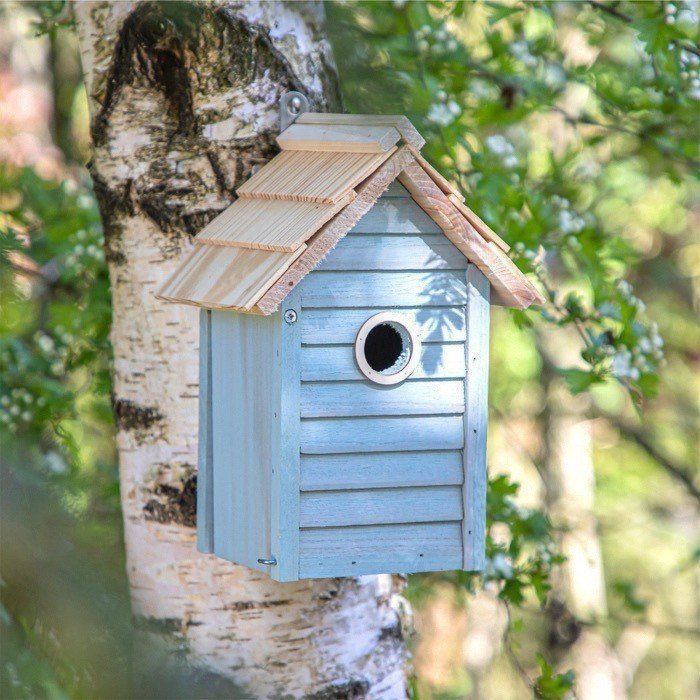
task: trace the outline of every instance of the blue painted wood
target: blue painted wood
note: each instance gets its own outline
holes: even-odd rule
[[[364,376],[357,367],[354,354],[354,345],[308,346],[303,348],[301,355],[301,377],[303,381],[331,381],[340,382],[354,380],[365,380]],[[419,363],[415,370],[411,375],[411,380],[422,379],[462,379],[465,375],[465,359],[463,343],[446,344],[442,343],[428,344],[424,342]]]
[[[423,305],[436,306],[448,306],[463,305],[466,301],[466,288],[463,271],[413,272],[332,272],[314,271],[303,282],[303,293],[305,307],[330,307],[343,308],[365,306],[410,307]]]
[[[301,457],[301,474],[300,487],[302,491],[306,491],[423,486],[460,485],[463,481],[463,464],[461,450],[451,451],[369,453],[361,454],[306,455]]]
[[[199,316],[200,341],[199,354],[199,411],[198,444],[197,499],[197,550],[204,553],[210,553],[214,551],[213,495],[212,450],[213,445],[211,389],[211,314],[209,310],[201,309]]]
[[[310,309],[305,308],[301,323],[302,343],[306,345],[327,344],[353,344],[359,328],[369,317],[393,306],[378,307],[374,304],[366,308]],[[425,306],[421,308],[412,308],[400,309],[401,315],[418,328],[423,342],[451,342],[464,341],[466,337],[464,307],[435,307]]]
[[[366,233],[429,233],[442,234],[441,230],[437,225],[412,199],[398,198],[387,198],[382,196],[377,202],[360,220],[351,230],[349,234]]]
[[[294,290],[284,301],[279,312],[274,315],[281,333],[281,342],[275,352],[273,362],[281,366],[279,420],[273,422],[273,439],[279,442],[279,447],[270,464],[271,474],[270,518],[271,522],[270,553],[277,561],[277,565],[269,568],[271,577],[278,581],[293,581],[299,578],[299,536],[300,422],[299,404],[300,400],[300,367],[301,337],[299,317],[302,312],[299,290]],[[297,313],[297,319],[291,324],[284,319],[287,311]],[[262,365],[260,371],[270,371]],[[258,468],[263,469],[268,465],[260,464]]]
[[[468,299],[466,307],[468,335],[465,347],[467,373],[465,385],[465,395],[464,432],[465,436],[464,457],[464,481],[463,492],[465,516],[463,522],[463,559],[462,568],[466,570],[482,570],[485,565],[485,512],[487,479],[486,456],[488,420],[488,394],[490,287],[489,282],[475,266],[470,265],[466,274],[468,289]]]
[[[384,573],[454,570],[460,567],[462,554],[460,526],[458,522],[434,523],[348,527],[330,527],[302,530],[300,537],[300,577],[307,578],[350,576]]]
[[[212,400],[214,491],[214,551],[219,556],[251,568],[267,572],[269,568],[256,562],[270,554],[270,467],[279,453],[279,440],[274,438],[274,431],[279,423],[280,379],[279,346],[280,314],[271,317],[212,310]]]
[[[406,381],[398,385],[384,386],[366,380],[355,382],[303,382],[301,389],[301,418],[343,417],[362,416],[441,414],[461,414],[464,409],[464,386],[462,380]]]
[[[352,236],[343,241],[316,269],[322,271],[355,270],[377,271],[382,270],[459,270],[466,269],[468,263],[465,257],[441,234],[423,234],[411,236],[401,235],[376,235],[366,234],[361,236]]]
[[[463,416],[429,416],[407,417],[397,417],[333,419],[303,419],[301,430],[301,450],[303,454],[327,454],[334,453],[403,451],[424,450],[440,450],[461,449],[463,445]]]
[[[367,525],[372,524],[432,522],[462,520],[462,489],[458,486],[424,487],[351,490],[305,492],[301,493],[300,514],[300,527],[313,527]]]

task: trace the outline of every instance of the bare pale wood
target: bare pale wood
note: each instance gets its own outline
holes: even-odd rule
[[[418,163],[426,172],[433,181],[443,193],[449,196],[451,195],[464,202],[464,198],[458,189],[435,169],[420,153],[417,149],[412,149],[414,157]]]
[[[514,308],[523,309],[534,303],[540,304],[545,301],[541,294],[498,246],[492,242],[485,240],[449,199],[418,162],[412,159],[403,169],[398,178],[416,202],[440,227],[451,242],[472,262],[478,267],[489,280],[493,288],[493,295],[497,303]]]
[[[273,313],[290,291],[324,259],[342,237],[348,232],[373,205],[382,193],[408,163],[413,160],[409,147],[402,147],[379,167],[376,172],[356,189],[357,196],[348,206],[321,228],[317,234],[308,240],[305,254],[295,261],[258,301],[256,309],[265,314]]]
[[[292,252],[319,230],[318,229],[354,199],[356,193],[352,190],[334,203],[302,202],[282,200],[238,199],[205,227],[195,238],[198,243],[276,251]]]
[[[399,141],[401,137],[398,131],[392,126],[386,126],[364,125],[360,126],[337,124],[328,125],[316,124],[304,124],[294,123],[277,137],[277,142],[283,150],[297,150],[368,153],[379,153],[386,152]]]
[[[276,199],[319,202],[336,202],[359,183],[370,175],[393,153],[393,150],[377,154],[369,153],[317,152],[307,151],[283,151],[262,168],[237,190],[239,197],[244,198]]]
[[[303,244],[294,252],[261,251],[223,246],[198,246],[163,286],[156,298],[184,303],[206,308],[229,309],[249,311],[280,275],[289,267],[305,248]]]
[[[425,144],[425,140],[405,115],[369,115],[307,112],[303,114],[295,121],[299,124],[323,124],[365,126],[393,126],[399,133],[405,142],[416,150],[420,150]]]
[[[510,251],[510,246],[501,238],[474,212],[460,199],[453,195],[447,195],[450,200],[459,210],[463,215],[482,236],[496,244],[505,252]]]

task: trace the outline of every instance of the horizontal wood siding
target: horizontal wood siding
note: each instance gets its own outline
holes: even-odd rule
[[[301,377],[303,381],[365,381],[364,377],[357,367],[354,354],[354,346],[348,344],[335,346],[313,346],[305,347],[302,357]],[[423,344],[420,361],[410,380],[423,379],[462,379],[465,375],[464,343],[444,344]]]
[[[464,271],[449,271],[427,272],[418,271],[404,272],[331,272],[315,271],[304,280],[303,296],[304,304],[315,307],[348,308],[377,305],[391,308],[421,306],[463,306],[466,301],[466,287]]]
[[[299,572],[301,577],[342,576],[371,573],[424,571],[460,568],[463,560],[462,525],[464,506],[464,402],[467,278],[467,261],[400,186],[395,184],[301,285],[301,289],[300,502]],[[419,330],[422,346],[420,361],[414,373],[405,382],[387,387],[373,384],[358,371],[353,346],[359,328],[370,316],[388,309],[395,310]]]
[[[344,526],[389,523],[452,521],[459,521],[462,517],[462,503],[461,488],[456,486],[423,487],[307,492],[302,492],[300,506],[300,527]]]
[[[460,569],[462,551],[460,527],[458,522],[412,524],[314,528],[302,530],[300,534],[300,577],[309,578],[347,576],[382,573],[386,571],[389,564],[392,572],[415,572]]]
[[[427,454],[423,452],[399,452],[355,454],[303,455],[301,459],[301,471],[300,486],[303,491],[332,490],[413,486],[460,485],[463,481],[462,456],[459,450],[451,451],[435,451]]]
[[[301,427],[301,454],[322,454],[368,452],[387,452],[399,450],[414,451],[462,449],[464,440],[461,416],[419,416],[415,417],[378,417],[335,419],[303,419]]]
[[[424,235],[407,237],[408,236],[367,235],[348,237],[337,250],[318,266],[317,270],[325,271],[354,270],[378,271],[385,270],[464,270],[467,262],[463,255],[441,234]]]
[[[360,233],[370,233],[374,234],[395,233],[411,234],[415,233],[442,234],[441,230],[433,220],[419,207],[410,199],[386,198],[382,196],[374,206],[360,220],[351,230],[349,234]]]
[[[360,326],[371,316],[392,307],[379,307],[373,304],[363,308],[347,308],[323,309],[305,308],[301,321],[301,342],[306,345],[329,344],[353,344]],[[466,338],[465,312],[462,306],[430,308],[430,307],[400,309],[401,316],[418,328],[423,342],[463,342]]]
[[[461,414],[464,410],[464,389],[462,380],[446,381],[408,381],[395,386],[385,386],[373,384],[365,380],[356,382],[306,382],[302,384],[300,405],[302,418],[435,414]]]

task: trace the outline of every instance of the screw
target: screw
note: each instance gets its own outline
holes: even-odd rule
[[[297,94],[291,98],[289,105],[289,109],[290,113],[294,114],[298,114],[302,106],[301,98]]]
[[[295,323],[297,319],[297,315],[296,311],[292,309],[287,309],[284,314],[284,319],[287,324],[291,324]]]

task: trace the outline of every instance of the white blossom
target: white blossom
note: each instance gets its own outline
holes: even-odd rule
[[[461,109],[455,101],[451,100],[446,103],[438,103],[431,105],[427,115],[428,121],[443,126],[447,126],[455,121],[456,117],[460,114]]]
[[[523,63],[526,67],[533,67],[537,65],[537,58],[530,52],[528,43],[524,40],[522,41],[514,42],[509,48],[511,54]]]
[[[513,570],[505,555],[501,552],[497,552],[491,559],[489,563],[489,569],[491,573],[506,579],[512,578],[513,574]]]

